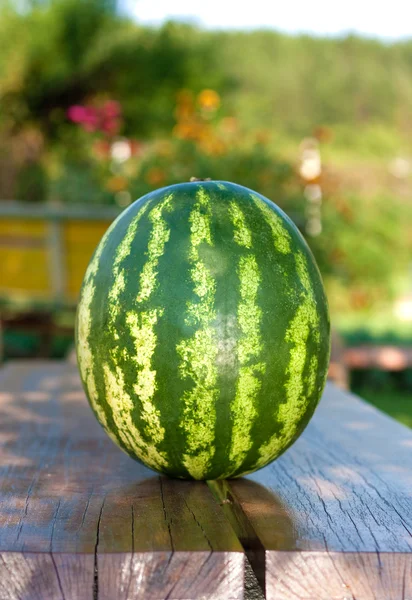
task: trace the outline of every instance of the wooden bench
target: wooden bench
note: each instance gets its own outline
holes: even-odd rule
[[[38,204],[0,200],[0,346],[3,333],[20,331],[36,333],[40,341],[38,356],[51,356],[53,335],[72,334],[73,315],[82,281],[89,261],[99,241],[109,225],[121,211],[120,207],[102,206],[87,207],[80,205],[62,205],[50,203]],[[58,321],[63,308],[69,314],[69,326]],[[0,347],[0,361],[2,354]]]
[[[13,201],[0,201],[0,302],[14,309],[20,305],[22,310],[29,308],[75,306],[84,274],[93,251],[109,225],[121,211],[119,207],[101,206],[87,207],[80,205],[64,205],[49,203],[36,204]]]
[[[238,480],[204,483],[177,481],[158,476],[129,458],[112,443],[94,419],[81,388],[76,367],[68,362],[22,362],[7,363],[0,372],[0,600],[143,600],[234,599],[262,597],[249,570],[249,561],[267,597],[273,600],[407,600],[412,598],[412,431],[389,418],[357,398],[329,384],[313,420],[299,440],[275,463],[248,477]]]

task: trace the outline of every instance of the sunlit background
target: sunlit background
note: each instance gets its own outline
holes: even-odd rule
[[[387,4],[349,1],[332,7],[323,1],[269,4],[260,0],[250,4],[174,2],[158,1],[62,0],[0,1],[0,295],[3,361],[13,357],[67,356],[73,345],[73,316],[81,280],[94,247],[113,218],[140,195],[162,186],[188,180],[193,176],[233,181],[257,190],[279,204],[295,220],[315,254],[326,285],[332,314],[334,349],[330,376],[412,426],[412,32],[405,2],[397,0]]]
[[[176,0],[172,3],[167,0],[121,0],[118,6],[121,11],[134,17],[138,22],[150,25],[161,25],[168,20],[177,20],[194,23],[207,29],[238,29],[249,30],[259,28],[268,28],[290,33],[307,33],[315,35],[339,35],[351,32],[374,37],[394,39],[411,37],[411,29],[409,20],[410,8],[404,0],[394,0],[389,3],[378,3],[369,1],[350,0],[337,4],[330,4],[322,0],[313,0],[306,2],[299,0],[291,0],[281,5],[263,0],[256,0],[252,3],[223,3],[216,0],[205,2],[194,2],[190,0]]]

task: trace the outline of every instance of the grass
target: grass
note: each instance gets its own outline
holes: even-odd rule
[[[353,391],[362,398],[401,423],[412,428],[412,392],[396,390],[380,391],[374,390],[370,388],[361,388],[353,390]]]

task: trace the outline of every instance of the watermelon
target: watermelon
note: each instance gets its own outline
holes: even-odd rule
[[[330,329],[327,301],[318,268],[308,246],[292,221],[271,201],[250,189],[224,181],[198,181],[166,187],[148,194],[129,206],[111,225],[95,251],[84,278],[76,321],[76,348],[82,381],[93,412],[111,439],[130,456],[158,472],[174,477],[200,480],[237,477],[257,470],[275,459],[297,439],[309,421],[317,405],[325,383],[330,351]]]

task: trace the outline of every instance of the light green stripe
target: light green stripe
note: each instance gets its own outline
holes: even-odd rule
[[[236,351],[240,366],[235,398],[231,405],[231,410],[233,421],[231,444],[229,456],[233,468],[227,477],[239,469],[253,443],[251,436],[251,428],[257,412],[255,403],[257,395],[261,387],[261,380],[259,375],[265,371],[265,366],[257,360],[263,348],[261,333],[261,322],[262,312],[257,303],[257,296],[261,280],[256,258],[250,253],[240,257],[238,271],[240,286],[240,300],[237,312],[238,322],[241,332]],[[229,211],[234,228],[234,239],[240,246],[251,248],[251,234],[241,209],[231,205]]]
[[[302,252],[298,252],[295,256],[295,263],[298,276],[301,283],[306,293],[313,296],[313,293],[310,279],[309,274],[307,267],[307,262]]]
[[[291,252],[291,237],[280,216],[266,204],[267,203],[254,194],[249,194],[254,203],[261,212],[265,220],[271,229],[275,248],[283,254],[287,254]]]
[[[307,342],[310,334],[318,345],[320,340],[319,329],[319,320],[314,292],[310,280],[306,259],[300,251],[295,257],[296,269],[302,285],[301,302],[293,318],[286,331],[285,341],[292,344],[289,362],[286,372],[288,376],[285,386],[286,396],[286,402],[279,407],[277,419],[282,425],[280,434],[272,436],[268,443],[260,448],[261,457],[254,466],[258,468],[276,456],[279,450],[291,442],[296,433],[297,426],[306,409],[308,401],[315,388],[318,363],[317,355],[312,356],[309,363],[309,375],[305,381],[304,376],[304,370],[307,358]]]
[[[227,189],[227,187],[223,184],[219,182],[216,182],[217,187],[221,190],[224,191],[228,190]]]
[[[165,245],[170,236],[170,229],[168,229],[166,221],[162,217],[163,210],[170,211],[172,207],[171,202],[174,194],[171,194],[150,212],[148,218],[152,222],[153,227],[148,246],[148,261],[146,262],[140,275],[140,288],[137,300],[139,303],[149,298],[153,291],[156,284],[157,268],[159,260],[164,252]]]
[[[261,280],[257,264],[256,259],[252,254],[245,257],[241,256],[239,264],[240,296],[241,299],[238,308],[238,320],[242,335],[238,344],[237,351],[240,363],[245,364],[251,359],[259,356],[262,349],[262,342],[260,330],[260,324],[262,312],[256,302],[257,294]]]
[[[245,218],[243,213],[236,202],[232,201],[229,206],[229,214],[231,218],[234,228],[234,238],[236,242],[240,245],[250,249],[252,245],[252,238],[251,233],[248,227],[247,227]]]
[[[89,339],[91,331],[92,320],[91,307],[96,290],[95,281],[95,277],[99,267],[100,259],[110,233],[116,225],[114,221],[104,235],[87,269],[85,276],[78,308],[77,323],[77,355],[79,367],[83,381],[87,390],[90,403],[96,414],[98,419],[110,437],[114,438],[107,426],[107,421],[105,413],[98,401],[98,395],[94,373],[94,359],[92,350],[90,346]]]
[[[127,322],[131,336],[133,340],[136,353],[130,357],[138,366],[137,380],[134,386],[134,390],[141,403],[141,410],[140,417],[146,424],[144,432],[153,443],[158,444],[164,439],[165,429],[161,426],[160,419],[160,412],[152,401],[157,388],[156,381],[156,371],[152,367],[152,358],[156,349],[157,337],[154,330],[154,326],[163,313],[162,309],[154,309],[138,313],[129,313],[127,316]],[[158,455],[165,456],[160,451]]]
[[[165,431],[160,422],[160,412],[152,402],[156,389],[156,372],[152,367],[152,358],[156,349],[157,337],[155,331],[155,325],[163,313],[162,309],[152,308],[148,310],[129,311],[126,316],[126,321],[134,346],[135,354],[128,356],[123,352],[122,357],[137,364],[137,380],[134,386],[134,391],[141,404],[140,418],[146,423],[144,433],[150,441],[145,441],[133,423],[132,412],[135,406],[126,389],[123,375],[117,366],[115,376],[106,365],[107,400],[112,409],[113,418],[119,431],[120,439],[125,443],[128,438],[128,448],[153,468],[159,468],[167,465],[165,454],[157,450],[157,446],[164,438]],[[140,285],[136,301],[142,303],[150,298],[155,289],[158,263],[164,252],[165,246],[170,237],[170,230],[162,215],[164,210],[171,210],[172,195],[168,195],[165,199],[149,212],[148,219],[153,224],[148,243],[147,259],[142,269],[139,280]],[[135,220],[126,245],[120,251],[124,259],[130,252],[133,237],[137,234],[137,227],[139,220]],[[117,314],[113,302],[117,299],[116,295],[109,294],[112,309],[111,314]],[[112,355],[115,363],[119,357],[116,350]],[[113,379],[116,378],[116,387]],[[114,327],[114,321],[110,324]]]
[[[312,395],[315,389],[317,375],[318,367],[318,355],[313,355],[310,360],[309,369],[309,374],[307,380],[307,392],[309,398]]]
[[[201,244],[213,245],[210,226],[211,218],[210,198],[201,187],[197,194],[197,201],[189,217],[191,233],[189,259],[191,266],[191,275],[197,300],[188,303],[186,322],[198,328],[192,337],[181,341],[177,346],[177,351],[181,359],[180,372],[183,379],[190,379],[193,383],[192,389],[184,393],[183,400],[184,406],[181,427],[186,435],[186,451],[183,458],[183,463],[192,477],[196,479],[204,478],[215,452],[214,445],[216,415],[215,404],[218,398],[216,361],[218,352],[217,343],[212,325],[216,317],[214,305],[216,285],[214,279],[199,255],[199,248]]]
[[[130,396],[126,391],[123,371],[116,365],[113,372],[108,364],[104,364],[103,369],[107,402],[111,407],[113,420],[117,428],[117,432],[119,439],[130,451],[143,460],[150,467],[154,469],[159,469],[165,466],[166,462],[163,455],[159,452],[154,444],[148,443],[142,438],[141,433],[133,421],[132,414],[134,408],[134,404]]]
[[[118,340],[119,336],[115,327],[115,321],[121,310],[121,305],[118,300],[121,293],[125,288],[125,269],[120,266],[123,260],[129,256],[131,252],[131,247],[136,235],[139,223],[141,219],[148,209],[151,203],[150,199],[142,206],[137,214],[131,222],[122,240],[118,245],[114,259],[113,266],[113,285],[109,292],[109,301],[110,323],[112,327],[112,332],[115,339]]]

